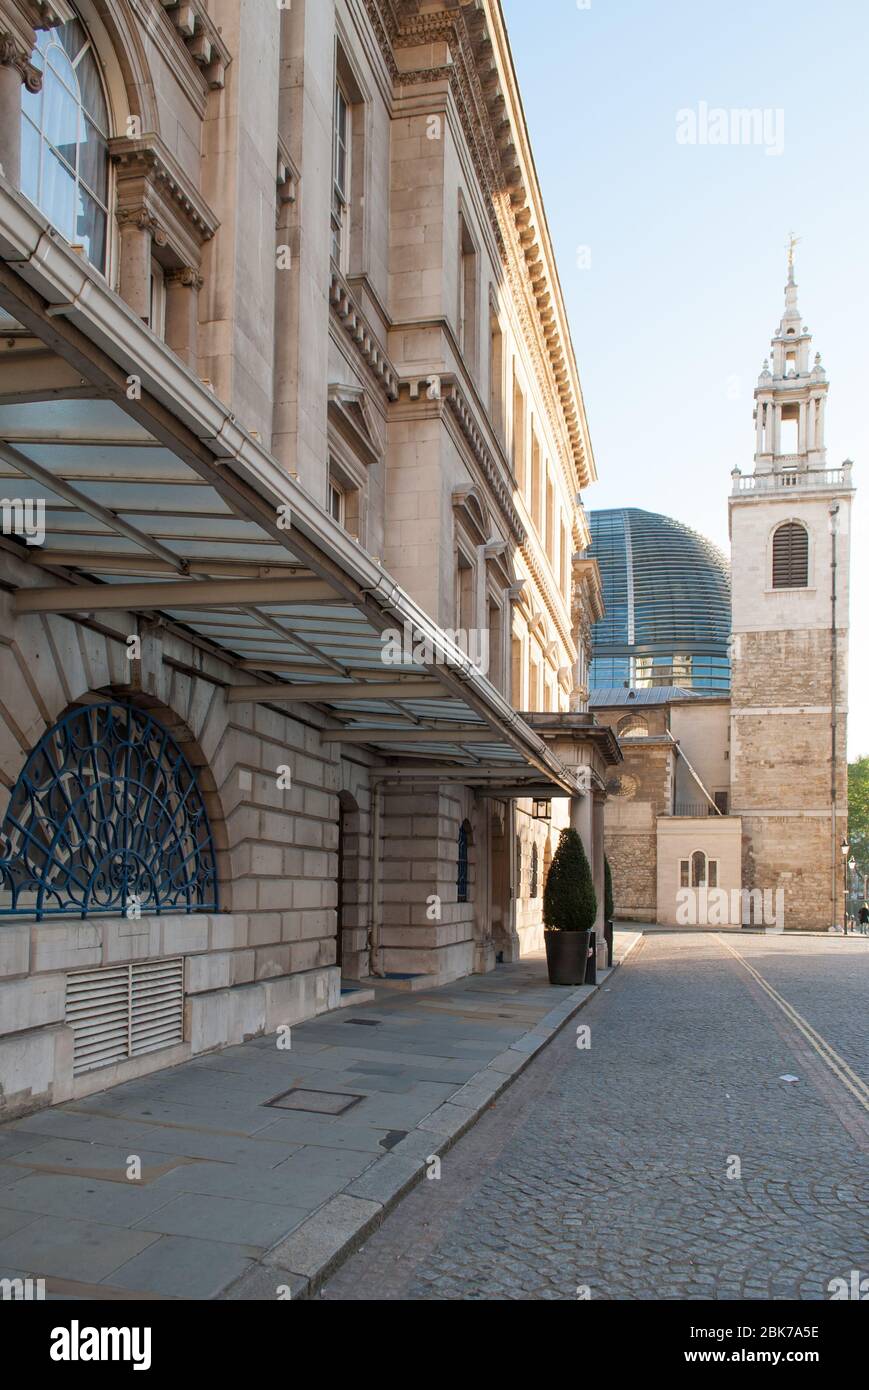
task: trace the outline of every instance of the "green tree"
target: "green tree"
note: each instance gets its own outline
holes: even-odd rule
[[[543,914],[545,927],[567,931],[593,930],[597,912],[597,900],[588,860],[580,836],[572,829],[564,829],[561,833],[558,847],[552,861],[544,893]]]
[[[848,766],[849,818],[849,840],[860,878],[869,873],[869,756],[862,756]]]

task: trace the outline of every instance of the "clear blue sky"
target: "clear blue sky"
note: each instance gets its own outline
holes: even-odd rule
[[[585,494],[588,508],[633,505],[675,516],[728,549],[727,502],[732,467],[750,471],[754,452],[753,389],[783,308],[788,232],[804,238],[796,253],[800,306],[830,378],[826,439],[831,466],[852,457],[859,491],[854,514],[849,755],[869,754],[869,425],[867,421],[869,204],[867,192],[869,7],[865,0],[755,0],[594,0],[584,9],[574,0],[503,0],[571,324],[601,481]],[[689,145],[676,142],[677,112],[703,103],[710,108],[752,108],[783,113],[783,153],[768,156],[763,145]]]

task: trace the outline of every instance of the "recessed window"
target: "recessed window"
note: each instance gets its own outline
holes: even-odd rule
[[[43,74],[41,90],[35,94],[22,84],[22,118],[21,189],[71,245],[79,247],[90,263],[102,272],[106,271],[109,197],[108,109],[99,68],[89,36],[77,18],[47,31],[39,31],[31,61]]]
[[[536,899],[539,895],[539,853],[537,845],[533,844],[531,851],[531,865],[530,888],[529,895],[531,899]]]
[[[490,318],[490,382],[489,403],[491,423],[499,437],[504,438],[504,385],[505,365],[503,332],[493,308]]]
[[[334,481],[330,480],[329,487],[329,512],[332,517],[339,525],[344,526],[346,517],[346,494]]]
[[[476,368],[478,311],[477,252],[464,217],[460,214],[459,223],[460,262],[459,267],[459,336],[461,349],[467,366],[472,373]]]
[[[808,587],[809,545],[807,528],[799,522],[789,522],[778,527],[773,538],[772,588],[777,589],[802,588]]]
[[[342,270],[346,270],[349,251],[349,224],[351,176],[350,170],[352,125],[350,101],[339,82],[335,89],[333,169],[332,230],[332,255]]]
[[[151,282],[149,323],[152,330],[158,337],[163,338],[165,334],[166,291],[164,274],[162,266],[155,259],[151,264]]]

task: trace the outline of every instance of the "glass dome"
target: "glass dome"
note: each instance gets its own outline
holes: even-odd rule
[[[590,683],[593,689],[674,687],[722,692],[730,689],[731,586],[728,560],[719,548],[677,520],[637,509],[617,509],[590,512],[592,546],[589,553],[600,565],[607,616],[593,628],[593,657]]]

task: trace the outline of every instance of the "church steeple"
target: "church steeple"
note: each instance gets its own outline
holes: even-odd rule
[[[799,239],[791,235],[788,247],[788,277],[785,289],[785,308],[779,327],[771,342],[771,356],[764,363],[755,393],[756,452],[755,472],[759,474],[798,472],[826,468],[825,429],[825,408],[828,384],[819,353],[811,360],[811,334],[803,322],[798,303],[798,288],[795,276],[795,251]]]

